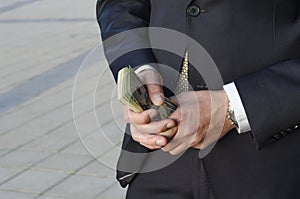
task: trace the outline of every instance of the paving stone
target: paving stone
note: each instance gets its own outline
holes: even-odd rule
[[[77,142],[71,145],[65,149],[61,151],[61,153],[66,154],[82,155],[90,155],[90,154],[82,143],[81,141],[77,141]]]
[[[45,0],[43,1],[39,1],[34,3],[29,6],[20,7],[17,12],[11,13],[13,12],[8,12],[3,14],[3,18],[7,17],[10,18],[12,17],[17,18],[21,18],[27,16],[27,18],[41,18],[45,17],[54,18],[58,16],[53,14],[53,13],[57,13],[60,17],[64,17],[73,18],[74,16],[74,12],[78,14],[75,16],[82,17],[93,17],[93,13],[85,12],[81,13],[83,9],[87,11],[91,9],[95,6],[94,1],[88,0],[84,3],[80,1],[76,1],[76,5],[74,5],[74,0],[63,0],[64,3],[58,2],[54,2],[50,0]],[[73,6],[75,10],[71,9],[73,10],[69,12],[66,11],[66,7],[70,7],[68,6]],[[34,10],[37,12],[32,12],[30,11]]]
[[[14,53],[18,53],[19,56],[14,56],[15,59],[11,58],[12,61],[15,60],[19,63],[23,63],[17,59],[24,54],[28,57],[33,57],[34,55],[36,59],[32,59],[25,62],[32,62],[43,59],[44,63],[40,62],[40,64],[34,64],[38,70],[48,65],[45,59],[50,56],[44,56],[50,54],[53,56],[61,54],[60,50],[65,51],[67,55],[79,48],[79,49],[86,45],[91,45],[91,33],[93,33],[93,43],[97,42],[96,40],[98,32],[95,21],[84,22],[80,23],[51,23],[51,19],[58,17],[52,14],[60,11],[53,8],[53,1],[48,0],[18,9],[18,12],[9,12],[2,14],[1,19],[5,19],[9,20],[12,19],[16,20],[18,19],[28,21],[38,19],[44,20],[44,23],[19,23],[12,27],[14,24],[2,24],[3,29],[8,37],[3,42],[4,43],[9,42],[15,44],[22,43],[18,47],[14,49]],[[89,10],[93,10],[95,5],[93,1],[86,1],[86,4],[76,4],[76,6],[70,1],[63,0],[65,1],[56,7],[61,8],[70,5],[76,10],[76,8],[86,15],[84,18],[94,18],[94,12],[82,12],[82,8],[88,8]],[[77,38],[71,37],[76,31],[77,30],[83,28],[80,35],[78,33],[78,42],[73,42]],[[11,52],[11,45],[5,45],[4,53]],[[73,15],[72,20],[74,17],[73,12],[69,12],[63,11],[63,14]],[[25,77],[29,77],[33,73],[28,73],[24,72]],[[27,43],[32,47],[30,51],[28,51]],[[57,47],[50,52],[49,52],[49,48],[53,47]],[[10,31],[17,28],[22,31]],[[80,36],[86,38],[84,42],[80,42],[84,38],[80,38]],[[56,33],[60,36],[53,37]],[[33,8],[36,12],[30,12]],[[24,65],[24,61],[23,64],[14,65],[16,66]],[[77,13],[75,17],[80,17]],[[50,18],[50,23],[46,21]],[[54,44],[53,40],[57,41]],[[7,67],[10,68],[17,68],[15,67]],[[49,17],[47,19],[47,12]],[[25,31],[29,29],[32,31]],[[51,38],[52,35],[52,40],[47,38]],[[49,31],[50,27],[52,31]],[[13,80],[16,78],[10,78]],[[59,16],[63,18],[65,17]]]
[[[37,171],[29,170],[27,171],[8,182],[1,186],[0,185],[0,189],[19,190],[21,190],[25,192],[29,192],[40,193],[47,189],[48,188],[54,185],[61,180],[67,176],[67,174],[59,172],[51,172]]]
[[[63,197],[65,196],[52,195],[48,194],[50,195],[44,195],[39,197],[38,199],[76,199],[74,198],[78,199],[78,197],[73,197],[67,196]]]
[[[0,193],[1,199],[31,199],[36,197],[38,195],[27,193],[23,193],[14,191],[10,191],[0,190]]]
[[[30,141],[36,138],[34,137],[36,136],[32,136],[28,135],[29,136],[24,135],[20,135],[12,133],[9,133],[1,137],[0,140],[0,149],[13,149]]]
[[[114,169],[116,168],[117,163],[121,148],[120,149],[120,145],[115,147],[114,147],[109,151],[101,156],[97,158],[97,162],[98,161],[104,165],[109,168]]]
[[[114,121],[114,116],[111,109],[110,104],[111,103],[106,103],[108,104],[105,104],[96,108],[95,110],[97,118],[96,116],[96,118],[99,123],[100,126],[103,126],[111,122],[112,121]]]
[[[119,122],[118,119],[114,120],[109,123],[105,125],[101,126],[101,131],[98,131],[103,134],[108,141],[113,145],[115,146],[119,145],[122,141],[124,135],[125,129],[125,125],[123,117],[121,119],[123,123]]]
[[[12,149],[21,146],[23,147],[0,158],[0,183],[20,172],[24,172],[0,186],[0,198],[7,198],[18,199],[35,198],[40,193],[56,185],[52,190],[38,198],[44,199],[77,198],[98,198],[102,196],[111,199],[122,194],[125,190],[112,186],[115,181],[113,166],[118,155],[117,151],[109,151],[120,143],[124,125],[120,114],[121,106],[116,102],[115,93],[115,84],[109,69],[101,77],[102,71],[108,67],[107,63],[103,58],[102,49],[95,52],[93,57],[84,64],[85,69],[81,71],[76,83],[75,96],[76,121],[80,134],[76,134],[72,109],[72,94],[75,77],[67,77],[65,81],[46,89],[42,93],[16,105],[6,112],[0,112],[0,156]],[[0,0],[0,7],[16,4],[16,8],[1,14],[0,26],[1,32],[0,39],[1,49],[0,58],[1,62],[0,87],[0,95],[28,82],[34,78],[58,67],[81,54],[94,48],[99,42],[99,31],[95,16],[95,1],[64,0],[58,1],[49,0],[37,1],[20,6],[24,2],[31,2],[28,0]],[[82,166],[93,158],[80,142],[79,136],[92,151],[101,156],[101,160],[110,165],[108,167],[96,161],[81,169],[77,174],[62,182],[56,184],[70,173]],[[26,96],[30,96],[39,88],[48,82],[46,77],[42,83],[33,85],[30,90],[23,90],[17,93]],[[29,171],[25,169],[38,162],[41,162]],[[79,68],[81,60],[73,66]],[[65,73],[56,74],[63,77]],[[94,108],[94,97],[96,102]]]
[[[10,149],[0,149],[0,157],[4,154],[8,152]]]
[[[64,49],[63,53],[65,54],[65,61],[68,56],[70,59],[86,51],[87,50],[92,49],[92,44],[87,39],[87,42],[83,44],[87,48],[81,48],[73,42],[72,41],[66,42],[61,42],[56,45],[56,48],[52,50],[48,50],[49,43],[47,39],[47,34],[43,34],[43,39],[37,40],[33,34],[31,41],[32,51],[27,51],[19,52],[24,56],[28,56],[23,58],[21,57],[17,58],[10,63],[9,62],[6,64],[14,66],[13,65],[21,62],[26,63],[24,64],[19,64],[16,66],[23,66],[21,67],[7,67],[5,72],[3,71],[2,75],[6,75],[1,81],[0,89],[2,90],[8,87],[11,87],[19,84],[20,83],[32,78],[58,65],[58,62],[53,63],[54,61],[50,62],[44,55],[50,53],[54,58],[62,53],[58,49]],[[46,29],[45,25],[35,27],[31,27],[33,32],[40,32],[39,29]],[[17,51],[21,51],[25,45],[21,46]],[[81,50],[76,53],[73,52],[76,48]],[[26,60],[32,57],[37,58],[33,60]],[[22,25],[17,26],[22,30]],[[78,30],[80,24],[76,24]],[[63,29],[63,27],[59,27],[56,29]],[[25,36],[18,35],[18,37],[23,37]],[[36,42],[36,46],[32,45]],[[28,28],[31,26],[27,24]],[[76,29],[72,30],[76,32]],[[25,39],[30,39],[28,38],[22,38]],[[62,39],[64,38],[56,37]],[[31,64],[26,64],[29,62]],[[78,67],[80,64],[78,62]],[[96,43],[95,40],[93,43]],[[36,37],[39,38],[39,36]]]
[[[0,134],[9,131],[13,132],[15,128],[21,126],[19,125],[24,125],[34,119],[38,119],[42,116],[62,105],[70,101],[69,99],[65,100],[62,100],[63,97],[60,97],[61,93],[70,93],[67,91],[60,91],[62,92],[55,95],[50,99],[47,99],[50,97],[41,97],[14,111],[12,111],[0,119],[0,126],[1,124]],[[48,98],[46,99],[43,98]]]
[[[4,181],[9,179],[19,172],[21,171],[21,170],[10,168],[1,168],[0,166],[0,184],[4,182]]]
[[[77,126],[78,130],[77,135],[79,140],[75,143],[69,146],[65,149],[61,151],[61,153],[72,154],[82,155],[86,155],[89,154],[85,146],[82,142],[90,142],[85,140],[90,140],[89,136],[90,137],[93,134],[95,134],[94,137],[97,137],[97,140],[101,139],[101,142],[107,142],[109,147],[113,144],[118,144],[120,143],[123,136],[123,132],[117,126],[112,123],[110,123],[102,127],[102,130],[100,130],[98,125],[91,121],[95,118],[93,114],[88,114],[76,120],[78,121]],[[38,140],[37,143],[39,143]],[[51,135],[52,137],[52,132]]]
[[[76,134],[78,138],[84,137],[91,134],[92,132],[96,132],[99,128],[99,127],[94,114],[91,112],[88,113],[77,117],[76,116],[72,122],[72,123],[75,127],[76,124]]]
[[[76,175],[71,177],[70,178],[49,191],[48,193],[51,194],[59,194],[76,197],[83,198],[93,198],[93,197],[98,195],[109,187],[113,184],[114,180],[105,179],[91,176],[80,176]]]
[[[114,146],[114,144],[109,141],[102,133],[98,132],[97,132],[82,138],[81,139],[82,144],[84,147],[88,152],[90,154],[95,157],[101,156],[102,155],[106,152],[111,150]]]
[[[11,131],[16,128],[16,127],[26,123],[39,116],[42,116],[46,114],[50,111],[52,111],[68,103],[71,104],[72,102],[72,92],[74,80],[69,80],[69,81],[50,90],[37,98],[30,101],[23,105],[19,108],[14,111],[11,111],[7,114],[1,117],[0,122],[1,127],[0,134],[9,130]],[[87,85],[89,85],[91,80],[90,76],[88,76],[88,81],[82,82],[83,86],[85,90],[81,92],[83,96],[85,93],[89,92]],[[82,97],[80,94],[78,97]]]
[[[16,0],[3,0],[1,1],[0,2],[0,7],[4,7],[11,6],[11,5],[16,3],[19,2],[23,2],[27,0],[20,0],[22,1]]]
[[[73,122],[71,122],[59,128],[52,132],[41,137],[40,137],[34,141],[22,147],[22,149],[29,150],[38,151],[53,152],[57,152],[66,146],[74,142],[79,139]]]
[[[17,150],[18,151],[11,152],[10,154],[0,158],[0,165],[1,167],[14,168],[25,168],[30,166],[34,164],[51,155],[50,153],[40,152],[25,151],[21,151]]]
[[[74,118],[74,122],[76,125],[76,131],[79,137],[81,138],[91,134],[92,130],[94,132],[103,132],[102,128],[103,128],[102,122],[100,123],[97,119],[94,112],[92,111],[78,117],[76,117]],[[111,120],[112,119],[107,119],[106,124],[110,122]]]
[[[93,160],[94,159],[90,156],[75,155],[65,154],[57,154],[53,156],[35,166],[34,168],[42,169],[46,169],[59,171],[63,171],[68,173],[72,173],[83,166],[87,163]]]
[[[23,125],[13,130],[12,132],[19,135],[42,135],[52,130],[54,130],[65,123],[72,120],[73,116],[72,115],[72,111],[71,104],[68,104],[63,107],[54,111],[50,112]]]
[[[74,85],[78,86],[78,88],[82,88],[84,92],[83,88],[87,87],[88,88],[93,88],[94,91],[96,87],[98,89],[103,89],[105,90],[109,88],[114,85],[115,85],[115,82],[113,77],[108,66],[108,64],[104,57],[102,49],[101,50],[99,45],[81,66],[81,68],[77,71],[76,78],[76,82],[75,80],[73,81]],[[108,85],[111,84],[113,85]]]
[[[116,172],[115,169],[111,168],[110,168],[106,166],[102,163],[98,161],[94,161],[94,162],[82,169],[78,172],[78,175],[86,175],[98,177],[103,178],[115,179]]]
[[[95,99],[94,94],[94,92],[88,92],[90,93],[86,93],[84,97],[79,98],[78,100],[72,102],[73,112],[74,110],[74,115],[78,117],[79,116],[84,113],[90,112],[94,115],[95,115],[94,111],[99,108],[96,107],[100,106],[103,107],[101,106],[109,105],[110,101],[110,98],[106,97],[98,98]],[[110,91],[106,90],[100,93],[104,96],[109,95]],[[110,114],[111,114],[111,111],[109,109],[105,112],[102,112],[102,114],[105,113],[105,115]],[[95,105],[95,101],[93,100],[97,100]],[[109,117],[109,119],[111,118],[113,117]]]

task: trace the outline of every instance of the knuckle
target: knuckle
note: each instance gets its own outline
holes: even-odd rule
[[[193,145],[199,144],[203,139],[203,136],[200,134],[201,135],[196,135],[193,140],[192,142],[192,146]]]
[[[168,152],[170,153],[170,154],[174,156],[179,154],[183,152],[184,150],[185,152],[185,148],[181,147],[174,149]]]
[[[199,143],[195,138],[191,143],[191,146],[193,146]]]
[[[192,146],[197,145],[201,142],[202,139],[198,137],[194,138],[191,144]]]
[[[141,138],[141,137],[134,128],[133,130],[132,128],[131,135],[133,140],[139,142],[140,142]]]
[[[163,124],[162,123],[158,123],[153,129],[153,133],[157,134],[158,133],[163,132],[165,129]]]
[[[203,143],[200,145],[200,149],[204,149],[208,146],[204,143]]]
[[[195,147],[200,150],[203,150],[204,148],[203,149],[202,144],[198,145]]]
[[[138,136],[132,135],[133,140],[137,142],[141,141],[140,140],[140,138]]]
[[[171,133],[175,134],[178,130],[178,129],[177,125],[175,128],[174,126],[171,130],[170,128]]]
[[[168,147],[164,147],[160,149],[165,152],[169,152],[170,149]]]
[[[147,113],[143,115],[142,114],[141,119],[142,123],[148,123],[149,122],[148,115]]]

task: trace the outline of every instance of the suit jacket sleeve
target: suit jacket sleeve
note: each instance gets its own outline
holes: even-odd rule
[[[237,80],[235,82],[243,103],[251,128],[251,134],[258,149],[260,149],[266,145],[272,143],[289,134],[294,132],[299,128],[300,118],[300,58],[290,60],[275,64],[263,70]]]
[[[117,79],[117,73],[122,68],[129,65],[134,67],[150,63],[155,63],[154,57],[150,48],[142,48],[145,46],[149,46],[148,43],[147,29],[142,27],[149,27],[150,9],[151,11],[149,0],[98,0],[96,8],[97,20],[100,27],[104,47],[104,51],[115,79]],[[142,28],[140,29],[129,34],[118,34],[137,28]],[[132,47],[133,44],[136,47]]]

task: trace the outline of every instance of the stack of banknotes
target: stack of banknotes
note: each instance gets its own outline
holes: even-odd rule
[[[147,89],[146,85],[144,85],[132,68],[129,66],[120,70],[118,74],[118,100],[130,109],[136,112],[141,112],[145,110],[152,109],[157,110],[158,114],[150,119],[157,121],[165,119],[174,112],[177,108],[175,104],[171,102],[168,98],[165,98],[164,104],[160,106],[155,106],[151,101]]]

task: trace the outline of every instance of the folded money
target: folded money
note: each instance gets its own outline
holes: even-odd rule
[[[165,102],[161,106],[157,106],[152,103],[149,96],[146,86],[142,82],[132,68],[129,66],[120,70],[118,74],[118,100],[130,109],[136,112],[141,112],[150,109],[154,109],[158,111],[158,115],[151,119],[156,121],[160,120],[165,119],[175,111],[177,107],[167,98],[165,98]]]

